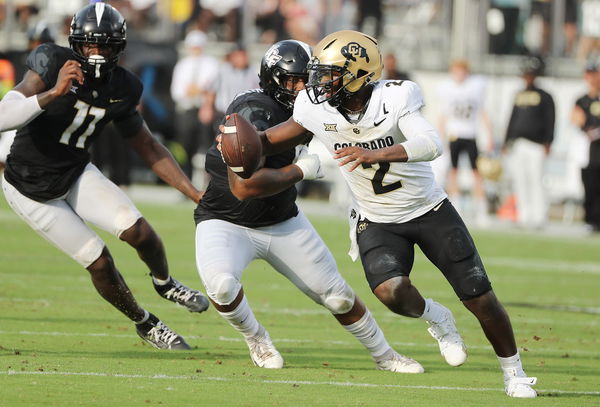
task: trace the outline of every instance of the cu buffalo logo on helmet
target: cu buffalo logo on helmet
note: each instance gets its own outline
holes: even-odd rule
[[[369,63],[370,59],[365,48],[356,42],[350,42],[341,49],[342,55],[354,61],[357,61],[357,57],[361,58],[365,58],[366,62]]]

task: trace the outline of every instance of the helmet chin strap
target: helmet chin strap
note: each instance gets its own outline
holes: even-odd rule
[[[87,61],[90,65],[94,67],[94,77],[96,78],[100,78],[101,76],[101,66],[107,62],[105,58],[103,56],[99,55],[90,55],[87,59]]]

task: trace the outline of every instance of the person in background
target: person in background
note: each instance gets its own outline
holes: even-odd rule
[[[409,76],[406,72],[398,70],[396,55],[392,52],[390,52],[384,55],[384,70],[382,74],[384,79],[395,80],[410,80]]]
[[[173,71],[171,85],[171,95],[176,105],[176,139],[182,146],[185,151],[182,167],[187,176],[191,177],[193,168],[192,159],[197,152],[205,153],[212,143],[214,136],[211,129],[214,118],[214,99],[215,95],[212,87],[218,76],[219,62],[213,57],[204,54],[203,50],[207,40],[206,33],[194,29],[187,34],[184,43],[187,54],[176,63]]]
[[[593,232],[600,233],[600,61],[593,60],[588,63],[584,74],[584,78],[588,87],[588,92],[577,100],[571,114],[571,122],[583,131],[588,137],[590,142],[589,149],[589,159],[587,167],[582,168],[582,178],[584,189],[584,209],[585,215],[584,220],[590,227]]]
[[[483,78],[471,75],[468,62],[464,60],[454,60],[450,66],[451,77],[440,85],[439,92],[439,97],[442,104],[442,112],[439,118],[439,123],[438,127],[442,136],[448,141],[451,163],[447,184],[448,194],[457,207],[457,211],[462,212],[462,202],[458,176],[459,157],[465,153],[469,160],[473,178],[473,195],[475,206],[475,219],[481,224],[485,224],[487,220],[487,200],[482,180],[476,165],[479,152],[477,141],[480,130],[480,120],[483,125],[486,138],[484,153],[491,153],[494,148],[494,143],[491,123],[485,108],[485,82]]]
[[[549,155],[551,144],[554,138],[555,116],[555,105],[551,95],[537,86],[536,78],[544,73],[544,61],[539,57],[533,56],[527,58],[522,68],[522,76],[526,87],[515,96],[514,103],[507,129],[503,152],[511,151],[511,164],[513,191],[516,197],[518,224],[527,228],[540,229],[546,224],[548,206],[542,182],[545,158]]]
[[[258,68],[250,63],[247,48],[240,44],[236,44],[228,53],[220,67],[217,79],[214,86],[215,97],[214,102],[215,118],[214,122],[220,124],[229,105],[238,94],[249,89],[253,89],[257,88],[259,83]],[[218,124],[215,128],[216,132],[213,134],[218,134]]]
[[[201,7],[197,22],[198,29],[208,34],[214,21],[224,21],[224,33],[223,40],[230,42],[237,42],[240,38],[241,12],[243,5],[243,0],[198,0]]]

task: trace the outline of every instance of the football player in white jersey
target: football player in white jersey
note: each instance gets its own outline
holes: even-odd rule
[[[308,67],[309,79],[306,88],[297,97],[292,118],[261,133],[264,151],[269,155],[302,141],[306,131],[312,132],[328,149],[339,164],[352,193],[355,204],[350,217],[355,225],[351,230],[353,259],[360,256],[367,279],[375,296],[392,311],[405,316],[424,319],[429,325],[429,332],[439,343],[441,353],[450,365],[457,366],[465,362],[467,355],[463,341],[457,331],[451,311],[430,299],[424,299],[409,278],[414,259],[414,245],[417,244],[434,265],[439,268],[463,303],[478,319],[497,355],[504,375],[506,393],[510,396],[531,398],[537,395],[532,386],[537,379],[527,377],[522,366],[508,315],[494,294],[483,265],[467,228],[441,188],[435,183],[429,162],[441,154],[441,143],[435,128],[420,114],[423,103],[419,87],[411,81],[379,81],[382,69],[381,55],[375,39],[359,32],[346,30],[330,34],[318,43]]]
[[[451,199],[460,209],[461,195],[458,180],[458,166],[460,154],[464,154],[468,156],[473,176],[473,197],[475,201],[476,219],[480,224],[485,223],[487,219],[487,203],[482,179],[477,169],[477,160],[479,153],[477,139],[481,120],[486,137],[485,152],[489,153],[494,149],[494,143],[491,122],[484,107],[485,91],[485,80],[479,76],[471,75],[467,61],[463,60],[455,60],[450,66],[451,78],[441,83],[438,98],[442,103],[442,112],[439,118],[439,129],[442,136],[448,140],[451,165],[447,187]]]

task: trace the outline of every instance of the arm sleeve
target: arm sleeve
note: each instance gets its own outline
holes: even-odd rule
[[[0,102],[0,131],[12,130],[20,128],[27,124],[41,113],[43,112],[40,106],[36,95],[28,97],[17,91],[11,90],[4,97]]]
[[[443,150],[442,144],[439,136],[436,130],[423,116],[419,110],[407,114],[401,117],[398,122],[398,126],[406,139],[402,144],[407,153],[408,158],[407,162],[431,161],[440,156]]]

